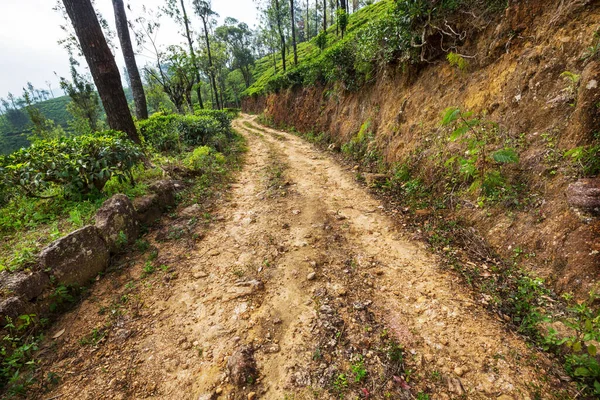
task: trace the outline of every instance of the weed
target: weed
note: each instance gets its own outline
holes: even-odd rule
[[[359,356],[356,362],[354,362],[351,366],[351,370],[354,376],[354,383],[358,383],[362,381],[366,378],[367,374],[367,371],[364,365],[364,360],[362,356]]]
[[[467,146],[466,156],[456,155],[447,160],[445,166],[450,167],[457,166],[458,172],[466,178],[471,183],[468,191],[478,192],[486,198],[496,198],[502,192],[510,188],[499,167],[503,164],[519,162],[519,156],[514,148],[504,147],[493,151],[489,148],[500,127],[495,122],[473,118],[473,112],[461,112],[459,108],[452,107],[445,110],[441,123],[442,127],[452,127],[449,138],[450,141],[459,141]]]
[[[348,380],[346,374],[342,373],[341,373],[336,376],[336,377],[333,383],[333,386],[334,390],[340,394],[346,389],[348,388],[349,384],[348,385]]]
[[[416,400],[430,400],[430,395],[423,392],[418,392],[416,396]]]
[[[147,261],[144,266],[143,271],[143,276],[149,276],[153,274],[156,270],[156,268],[151,262]]]
[[[38,345],[41,338],[33,334],[39,326],[36,316],[32,314],[18,316],[15,320],[7,317],[7,323],[4,328],[7,333],[0,341],[0,388],[5,388],[10,395],[22,395],[33,382],[33,374],[30,373],[35,369],[37,362],[33,358],[34,352],[38,350]]]
[[[576,94],[580,79],[580,75],[574,73],[570,71],[565,71],[560,74],[560,75],[567,83],[568,86],[563,90],[565,90],[567,94],[574,97]]]
[[[100,343],[101,343],[106,336],[108,332],[104,329],[100,329],[94,328],[91,333],[87,335],[80,339],[79,343],[83,346],[88,345],[95,347]]]
[[[115,242],[116,247],[119,249],[123,249],[128,243],[128,238],[126,234],[122,231],[120,231]]]
[[[135,243],[135,246],[138,251],[142,253],[146,252],[149,248],[150,247],[150,243],[146,240],[142,239],[137,239]]]
[[[566,346],[571,352],[566,355],[564,365],[566,372],[578,382],[583,392],[595,395],[600,395],[600,364],[597,358],[598,351],[597,345],[600,340],[600,311],[593,309],[591,305],[600,297],[596,293],[591,292],[588,300],[580,302],[574,301],[572,296],[567,294],[563,296],[570,303],[565,317],[560,320],[569,330],[569,334],[563,337],[552,327],[548,327],[548,332],[543,341],[545,349],[549,350],[560,351],[561,346]]]
[[[446,57],[450,65],[450,66],[458,68],[461,72],[465,72],[468,68],[468,62],[464,57],[459,54],[451,52],[449,53],[448,53]]]

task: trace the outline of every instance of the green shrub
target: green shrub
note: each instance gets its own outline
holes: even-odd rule
[[[198,110],[194,112],[196,116],[210,117],[218,121],[220,125],[220,129],[221,129],[223,133],[230,131],[231,122],[237,115],[237,113],[232,111],[220,110],[209,110],[203,109],[205,110]]]
[[[147,119],[138,122],[138,127],[143,138],[155,149],[162,152],[175,151],[179,151],[181,146],[176,124],[177,122],[178,115],[166,115],[160,112],[152,115]]]
[[[184,150],[182,145],[193,146],[213,144],[221,151],[224,147],[224,142],[228,142],[231,138],[231,122],[233,117],[231,112],[216,110],[197,110],[194,115],[180,115],[176,114],[166,115],[159,113],[154,114],[144,121],[139,121],[138,126],[142,135],[147,143],[157,150],[163,152],[180,152]]]
[[[106,183],[111,177],[115,176],[123,180],[127,177],[131,177],[130,171],[141,159],[143,154],[139,147],[129,140],[125,134],[114,131],[106,131],[92,135],[84,135],[76,137],[39,141],[35,143],[28,149],[22,149],[0,159],[0,174],[4,187],[13,187],[29,196],[36,197],[42,197],[44,193],[57,188],[61,189],[68,196],[84,196],[101,191]]]
[[[209,116],[195,116],[187,115],[185,116],[179,116],[176,125],[182,141],[190,146],[205,145],[209,141],[212,136],[223,132],[222,124],[214,118]]]
[[[202,146],[196,148],[184,161],[184,165],[193,171],[201,174],[221,172],[226,160],[222,153],[217,152],[212,148],[208,146]]]

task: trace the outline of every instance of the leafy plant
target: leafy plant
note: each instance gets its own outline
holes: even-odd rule
[[[585,177],[590,176],[594,176],[600,174],[600,143],[595,143],[595,144],[584,146],[579,146],[565,152],[564,157],[570,160],[577,170],[577,174]]]
[[[33,376],[26,374],[35,368],[37,363],[33,358],[33,353],[38,350],[38,345],[41,337],[33,335],[39,324],[34,314],[20,315],[16,320],[7,317],[6,325],[4,327],[6,334],[0,341],[0,389],[7,388],[8,393],[13,395],[24,394],[27,388],[33,381]]]
[[[446,57],[450,65],[459,69],[459,70],[463,72],[467,70],[468,68],[468,62],[464,57],[459,54],[453,52],[449,52]]]
[[[515,149],[510,147],[505,147],[495,150],[489,149],[494,135],[500,128],[495,122],[473,118],[473,112],[463,112],[458,108],[452,107],[445,110],[441,123],[441,127],[448,127],[452,129],[449,136],[449,140],[454,142],[459,141],[467,146],[465,156],[457,155],[450,158],[446,163],[447,168],[457,164],[459,173],[471,182],[469,191],[477,191],[486,196],[494,196],[507,185],[504,177],[499,169],[499,165],[519,162],[519,157]]]
[[[57,187],[63,190],[67,195],[76,196],[84,196],[101,191],[108,180],[113,176],[123,180],[127,178],[132,179],[131,170],[141,159],[143,154],[139,148],[122,133],[114,131],[107,131],[93,135],[85,135],[77,137],[38,141],[29,148],[20,150],[8,156],[0,158],[0,177],[5,185],[17,188],[27,195],[34,197],[43,197],[45,192]]]
[[[548,332],[544,339],[545,349],[556,349],[565,346],[571,351],[565,358],[565,369],[581,386],[584,392],[598,396],[600,395],[600,364],[597,358],[598,352],[597,346],[600,341],[600,312],[591,306],[599,297],[595,292],[591,292],[587,301],[575,302],[570,294],[563,296],[570,303],[566,316],[560,320],[570,331],[566,336],[562,336],[552,327],[548,327]]]
[[[362,381],[366,378],[367,374],[367,371],[364,365],[364,360],[362,356],[359,356],[357,361],[351,365],[351,370],[354,376],[354,381],[357,383]]]
[[[568,85],[566,89],[565,90],[569,95],[573,96],[576,94],[578,85],[580,80],[580,75],[574,73],[569,71],[565,71],[560,74],[560,75],[563,79],[567,81]]]

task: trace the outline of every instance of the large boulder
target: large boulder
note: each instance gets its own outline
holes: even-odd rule
[[[41,295],[44,290],[49,286],[50,280],[47,274],[43,271],[29,272],[20,272],[10,273],[4,270],[0,275],[0,291],[2,295],[10,295],[19,297],[26,301],[31,300]]]
[[[133,203],[137,214],[138,221],[142,224],[146,225],[150,225],[160,218],[162,214],[161,209],[159,205],[158,199],[158,195],[154,194],[144,196],[134,199]]]
[[[110,254],[109,249],[96,226],[86,226],[62,238],[57,240],[42,250],[39,256],[40,268],[56,278],[57,282],[64,285],[84,285],[98,274],[108,267],[110,260]]]
[[[112,253],[117,252],[124,244],[132,244],[137,239],[139,232],[139,224],[136,211],[132,203],[128,197],[122,194],[117,194],[107,200],[97,212],[95,218],[95,224]]]
[[[163,211],[168,209],[174,206],[176,202],[175,195],[175,185],[174,181],[170,180],[161,180],[156,182],[155,182],[149,186],[149,189],[157,195],[157,201],[159,206]]]
[[[569,185],[567,189],[567,198],[569,205],[587,213],[600,214],[600,178],[588,178],[584,179],[581,179],[576,182]]]

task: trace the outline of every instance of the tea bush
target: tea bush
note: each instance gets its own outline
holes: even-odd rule
[[[231,139],[231,122],[235,114],[227,111],[211,110],[197,110],[194,115],[180,115],[176,114],[166,115],[159,113],[154,114],[146,120],[138,122],[139,129],[146,142],[156,150],[162,152],[182,152],[185,146],[194,146],[210,144],[214,142],[218,144],[222,142],[223,138]]]
[[[12,188],[31,197],[43,197],[50,192],[60,189],[68,196],[84,197],[101,191],[108,180],[114,176],[123,180],[131,177],[130,171],[141,159],[143,154],[140,148],[128,139],[125,134],[114,131],[105,131],[100,133],[35,142],[30,148],[20,150],[0,159],[0,174],[2,181],[1,186]]]

